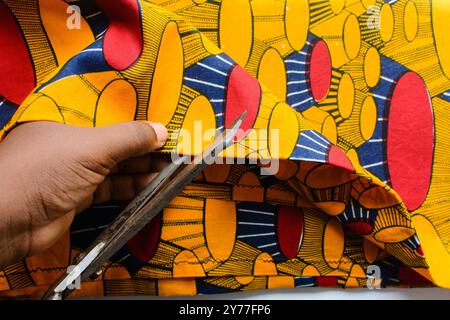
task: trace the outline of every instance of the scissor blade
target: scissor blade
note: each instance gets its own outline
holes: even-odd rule
[[[195,157],[190,164],[182,164],[188,161],[190,157],[182,157],[164,169],[121,213],[99,236],[80,257],[78,264],[67,275],[63,275],[48,291],[43,298],[49,300],[62,300],[75,289],[71,286],[75,278],[84,281],[99,270],[104,262],[108,261],[111,257],[167,206],[170,201],[175,197],[209,164],[224,150],[231,145],[246,116],[246,111],[232,124],[230,129],[225,130],[207,147],[203,153]]]

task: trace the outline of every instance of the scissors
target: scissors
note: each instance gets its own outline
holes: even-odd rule
[[[158,175],[113,221],[86,250],[79,254],[76,259],[77,264],[68,268],[67,273],[62,275],[48,290],[41,299],[46,300],[64,300],[76,289],[75,282],[81,283],[102,272],[102,266],[106,262],[133,237],[165,208],[168,203],[182,191],[207,165],[212,164],[220,153],[231,145],[246,116],[246,111],[232,123],[230,128],[217,135],[215,139],[205,150],[202,154],[195,156],[192,161],[190,156],[182,156],[162,170]]]

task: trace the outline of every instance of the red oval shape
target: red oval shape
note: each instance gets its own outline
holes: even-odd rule
[[[143,39],[141,23],[140,7],[137,0],[117,0],[113,1],[107,0],[96,0],[97,3],[108,17],[110,24],[104,38],[104,55],[107,62],[111,67],[117,70],[124,70],[131,66],[140,57],[143,47]]]
[[[23,101],[33,90],[35,86],[35,76],[33,64],[26,43],[19,26],[17,24],[15,18],[4,3],[0,1],[0,20],[2,25],[0,29],[0,39],[2,39],[2,44],[0,48],[0,68],[2,75],[0,78],[0,94],[8,100],[16,104],[21,104]]]
[[[262,92],[260,85],[257,80],[248,73],[239,65],[234,66],[229,75],[227,87],[227,94],[225,112],[225,127],[229,128],[236,119],[246,110],[247,114],[240,131],[235,137],[235,141],[238,141],[244,138],[250,129],[252,128],[258,114],[259,110]]]
[[[434,149],[434,119],[430,96],[423,80],[415,72],[406,72],[398,81],[392,95],[388,119],[387,142],[387,160],[392,187],[399,193],[408,210],[413,211],[419,208],[426,198],[430,184]]]
[[[327,44],[322,40],[320,40],[314,44],[311,53],[309,69],[310,85],[313,97],[316,101],[320,101],[326,97],[329,91],[331,83],[332,65],[331,60],[331,56]]]
[[[338,278],[335,276],[319,276],[315,278],[316,282],[316,285],[320,287],[333,287],[337,286],[338,282]]]
[[[356,233],[360,235],[367,235],[371,233],[373,229],[373,226],[370,224],[366,222],[360,221],[356,221],[358,222],[351,222],[347,224],[348,229],[349,228]]]
[[[296,257],[303,239],[303,232],[304,220],[302,208],[286,206],[281,206],[278,208],[277,223],[277,228],[278,242],[282,253],[286,258],[291,259]]]
[[[157,250],[158,244],[160,237],[161,231],[162,213],[160,213],[134,237],[128,241],[127,246],[132,255],[142,262],[147,262],[151,260]]]

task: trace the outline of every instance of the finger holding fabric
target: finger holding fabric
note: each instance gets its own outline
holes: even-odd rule
[[[157,161],[147,160],[143,156],[163,146],[167,138],[167,130],[162,124],[143,122],[132,122],[97,128],[86,128],[63,125],[50,122],[31,122],[16,127],[0,145],[0,172],[3,184],[0,204],[0,268],[24,257],[42,252],[56,242],[68,229],[75,215],[95,203],[118,199],[127,200],[134,197],[154,175],[151,171],[158,166]]]

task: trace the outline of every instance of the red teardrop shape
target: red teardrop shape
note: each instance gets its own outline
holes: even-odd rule
[[[33,64],[30,57],[27,46],[22,33],[12,14],[4,3],[0,1],[0,19],[1,23],[0,34],[0,39],[2,39],[2,44],[0,47],[0,68],[2,75],[0,78],[0,94],[8,100],[16,104],[21,104],[26,97],[35,88],[35,76]]]
[[[234,121],[245,111],[247,111],[246,117],[241,127],[242,130],[236,135],[235,140],[238,141],[244,138],[250,129],[252,128],[258,114],[261,97],[261,88],[257,80],[254,78],[241,67],[236,65],[233,68],[229,76],[227,87],[227,94],[225,114],[225,127],[229,128]]]
[[[303,238],[303,225],[304,227],[303,213],[302,209],[297,207],[280,206],[278,211],[277,220],[277,228],[278,242],[282,253],[286,258],[290,259],[295,258],[297,254]]]
[[[107,62],[111,67],[117,70],[124,70],[130,67],[140,57],[143,47],[143,40],[140,7],[137,0],[96,0],[97,3],[108,17],[110,24],[104,38],[104,55]]]

